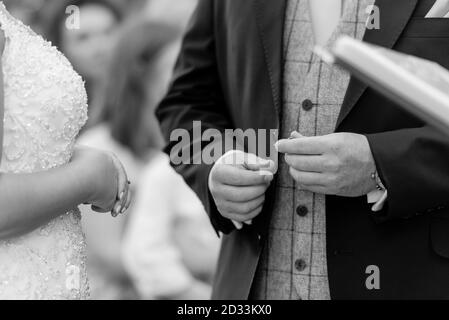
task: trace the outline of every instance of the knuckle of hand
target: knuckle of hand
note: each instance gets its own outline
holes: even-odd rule
[[[333,138],[331,143],[330,144],[330,148],[333,152],[337,154],[340,153],[343,148],[343,142],[344,140],[340,138],[342,137],[337,136]]]
[[[331,145],[330,149],[332,153],[337,154],[341,153],[340,152],[340,146],[336,144],[332,145]]]
[[[230,212],[228,212],[223,209],[220,209],[219,207],[219,211],[222,217],[229,219],[231,219],[231,215],[228,213]]]
[[[340,184],[340,180],[338,176],[339,175],[332,175],[326,179],[324,180],[325,184],[329,187],[336,187],[338,188]]]
[[[336,157],[332,160],[333,166],[333,168],[335,172],[339,172],[343,167],[344,165],[344,159],[341,157]]]
[[[332,164],[331,169],[332,167],[331,172],[336,173],[338,173],[341,169],[342,166],[340,161],[339,160],[335,160]]]
[[[332,172],[336,170],[336,167],[334,161],[330,160],[331,159],[327,159],[323,161],[323,169],[327,171],[331,171]]]
[[[231,218],[231,212],[224,207],[218,207],[217,205],[218,210],[223,217],[227,218]]]

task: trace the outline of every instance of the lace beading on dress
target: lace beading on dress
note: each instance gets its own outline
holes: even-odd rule
[[[3,151],[0,168],[2,173],[28,173],[44,171],[67,163],[71,158],[76,137],[87,119],[87,97],[83,80],[73,69],[68,60],[52,45],[8,13],[2,2],[0,2],[0,23],[7,39],[2,61],[4,78],[4,132]],[[78,209],[74,208],[71,212],[64,214],[47,225],[25,236],[7,241],[0,241],[0,299],[87,299],[89,292],[86,273],[85,239],[81,229],[81,218]]]

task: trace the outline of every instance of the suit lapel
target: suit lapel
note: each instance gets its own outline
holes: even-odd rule
[[[416,6],[418,0],[377,0],[375,4],[380,8],[380,30],[367,30],[363,39],[366,42],[388,48],[393,48],[408,22]],[[367,85],[352,77],[351,79],[337,123],[337,129],[350,112],[367,88]]]
[[[269,77],[273,100],[273,104],[279,116],[281,113],[281,102],[282,72],[283,74],[282,61],[283,31],[284,27],[286,0],[252,0],[254,4],[259,34]]]

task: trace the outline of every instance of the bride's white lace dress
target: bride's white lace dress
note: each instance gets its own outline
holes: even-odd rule
[[[8,13],[2,2],[0,2],[0,23],[6,37],[6,45],[2,60],[4,72],[4,140],[0,171],[11,173],[29,173],[47,170],[65,164],[70,160],[76,137],[87,119],[87,99],[83,81],[65,57],[54,47]],[[85,239],[82,232],[79,210],[74,209],[28,235],[6,241],[0,241],[0,299],[87,299],[89,292],[86,273]]]

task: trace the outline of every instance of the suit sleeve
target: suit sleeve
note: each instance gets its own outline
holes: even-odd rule
[[[387,206],[377,218],[381,222],[401,218],[407,218],[440,210],[448,206],[449,202],[449,139],[431,127],[425,126],[421,128],[404,129],[396,131],[367,135],[380,177],[388,190],[388,197]]]
[[[213,9],[215,1],[211,0],[200,0],[191,19],[183,41],[180,54],[175,69],[172,83],[167,95],[160,105],[156,113],[161,125],[166,141],[170,141],[171,132],[176,129],[187,130],[192,138],[188,145],[182,146],[184,150],[192,150],[189,163],[183,163],[175,166],[176,171],[182,175],[188,184],[200,198],[211,220],[212,224],[217,232],[229,233],[235,229],[230,221],[220,215],[208,190],[208,177],[213,165],[207,164],[192,164],[199,162],[194,160],[201,159],[198,148],[194,148],[193,144],[201,144],[201,150],[205,148],[207,144],[197,140],[193,133],[193,121],[201,121],[202,132],[208,129],[215,129],[223,133],[226,128],[234,128],[228,116],[221,89],[218,73],[215,49],[215,45]],[[170,155],[175,149],[178,143],[174,141],[168,143],[165,151]],[[211,139],[212,143],[223,144],[217,140]]]

